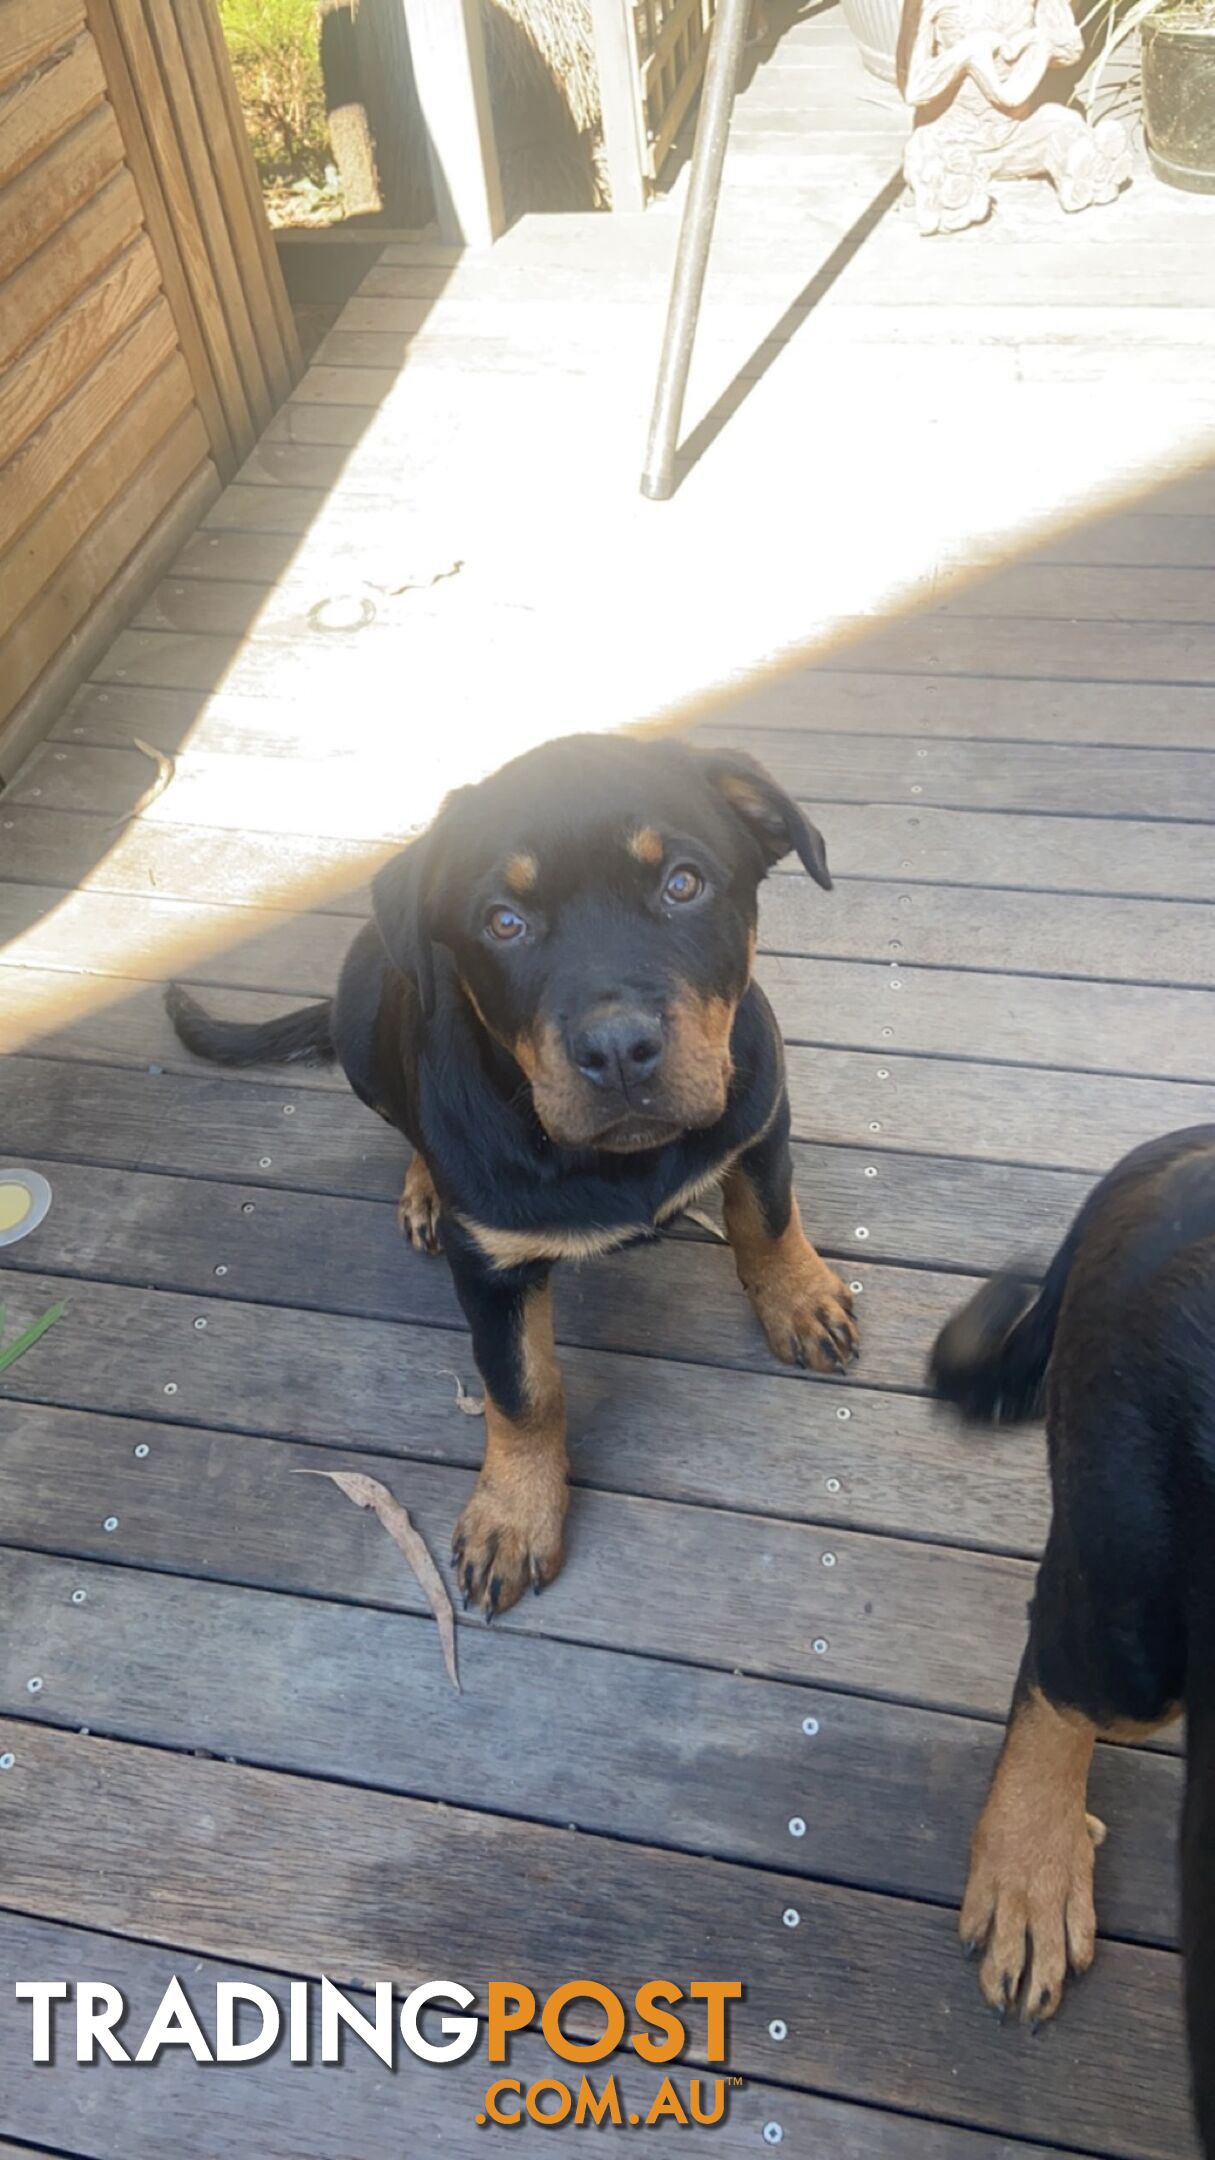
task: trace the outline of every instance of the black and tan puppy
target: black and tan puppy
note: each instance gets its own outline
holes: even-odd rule
[[[1205,2151],[1215,2156],[1215,1125],[1170,1134],[1131,1153],[1102,1181],[1081,1211],[1032,1304],[1010,1276],[988,1285],[943,1329],[932,1358],[937,1389],[972,1416],[1008,1423],[1046,1411],[1053,1514],[1002,1753],[974,1838],[960,1930],[967,1947],[984,1949],[979,1978],[984,1997],[1002,2013],[1017,2002],[1031,2022],[1054,2014],[1068,1969],[1085,1970],[1095,1954],[1094,1848],[1105,1833],[1084,1806],[1095,1740],[1138,1738],[1185,1711],[1188,1723],[1182,1869],[1183,1943],[1187,1961],[1187,2005],[1196,2101]]]
[[[416,1245],[434,1250],[440,1229],[486,1392],[487,1447],[480,1480],[458,1523],[453,1546],[465,1592],[491,1615],[554,1577],[561,1560],[567,1470],[562,1382],[554,1353],[550,1274],[556,1260],[588,1258],[650,1235],[717,1183],[739,1274],[776,1355],[823,1370],[847,1364],[857,1345],[848,1292],[804,1237],[791,1184],[790,1123],[780,1039],[768,1002],[751,979],[759,884],[774,862],[794,851],[821,887],[831,886],[822,839],[792,800],[748,756],[697,752],[673,742],[580,736],[530,752],[447,801],[432,828],[386,865],[373,882],[374,919],[357,936],[333,999],[263,1027],[217,1022],[176,987],[168,1003],[180,1039],[199,1055],[228,1063],[336,1053],[358,1095],[405,1134],[416,1149],[401,1199],[402,1221]]]

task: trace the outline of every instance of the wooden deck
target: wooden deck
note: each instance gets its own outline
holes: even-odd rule
[[[1102,1951],[1055,2024],[1033,2039],[986,2016],[954,1935],[969,1827],[994,1758],[1047,1506],[1038,1436],[959,1436],[923,1396],[926,1346],[977,1276],[1014,1252],[1047,1253],[1097,1172],[1150,1133],[1215,1115],[1215,423],[1209,259],[1215,209],[1140,181],[1118,207],[1072,223],[1032,190],[980,234],[925,244],[892,198],[901,124],[855,67],[832,13],[811,9],[756,70],[740,106],[692,396],[686,482],[662,509],[634,494],[676,206],[636,219],[528,220],[486,258],[389,249],[242,475],[0,802],[0,1011],[4,1160],[44,1170],[55,1202],[40,1230],[2,1255],[7,1336],[63,1297],[67,1316],[4,1376],[0,1832],[6,2009],[0,2019],[0,2147],[126,2160],[577,2152],[579,2132],[477,2130],[486,2066],[386,2071],[357,2048],[340,2074],[273,2059],[211,2076],[173,2050],[155,2073],[32,2065],[11,1978],[87,1975],[125,1990],[137,2038],[173,1972],[209,2020],[212,1978],[463,1981],[739,1977],[728,2123],[683,2134],[680,2150],[745,2160],[765,2139],[818,2160],[1183,2160],[1189,2153],[1173,1877],[1180,1762],[1168,1747],[1100,1753],[1093,1803],[1113,1827],[1098,1864]],[[446,1272],[402,1249],[392,1218],[403,1153],[324,1071],[222,1075],[191,1064],[167,1033],[158,986],[180,972],[232,1013],[266,1014],[328,989],[381,857],[451,783],[556,730],[662,717],[753,748],[815,808],[839,882],[830,900],[787,873],[768,887],[759,966],[787,1033],[803,1215],[860,1293],[865,1355],[846,1384],[788,1375],[765,1356],[725,1251],[694,1228],[560,1280],[576,1488],[566,1572],[543,1600],[458,1634],[463,1694],[450,1691],[421,1593],[381,1529],[301,1468],[361,1467],[388,1482],[441,1555],[481,1446],[454,1393],[474,1376]],[[171,784],[136,816],[156,768],[134,738],[174,758]],[[656,2078],[629,2057],[621,2087],[640,2108]],[[528,2035],[514,2069],[548,2077],[553,2059]]]

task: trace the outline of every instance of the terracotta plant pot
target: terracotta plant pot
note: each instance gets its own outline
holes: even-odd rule
[[[870,73],[887,83],[894,83],[896,76],[895,59],[903,0],[841,0],[843,15],[858,48],[863,64]]]
[[[1215,193],[1215,17],[1204,24],[1196,11],[1168,10],[1142,23],[1142,96],[1146,143],[1153,170],[1168,184],[1193,192]]]

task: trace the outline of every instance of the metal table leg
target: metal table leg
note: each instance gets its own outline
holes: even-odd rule
[[[751,0],[720,0],[713,25],[673,277],[641,486],[642,495],[652,500],[667,500],[674,491],[675,453],[717,206],[731,114],[748,22]]]

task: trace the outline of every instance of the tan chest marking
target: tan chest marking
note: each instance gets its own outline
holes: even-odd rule
[[[735,1162],[764,1135],[771,1118],[762,1129],[691,1180],[661,1204],[652,1219],[612,1228],[559,1226],[516,1231],[483,1224],[461,1212],[456,1219],[496,1269],[504,1271],[538,1261],[583,1261],[597,1258],[652,1233],[654,1229],[668,1223],[719,1185]]]

